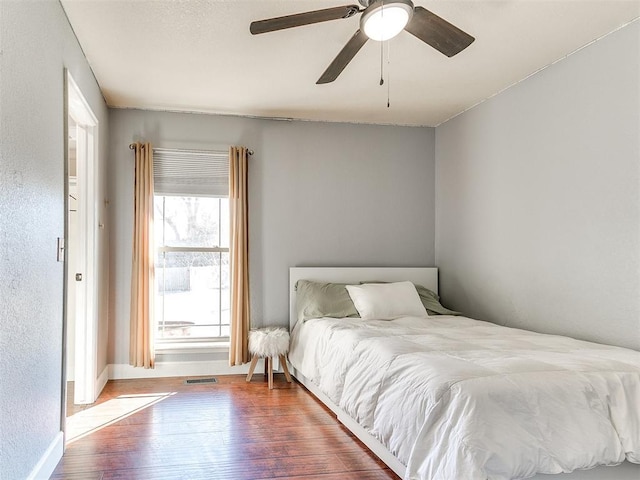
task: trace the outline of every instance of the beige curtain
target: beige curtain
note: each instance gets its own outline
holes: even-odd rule
[[[231,366],[245,363],[249,361],[248,343],[248,332],[250,328],[249,293],[249,275],[248,226],[248,193],[247,189],[248,151],[245,147],[230,147],[229,154],[229,198],[230,220],[230,271],[231,291],[230,314],[230,341],[229,362]]]
[[[134,234],[132,268],[130,334],[130,364],[135,367],[153,368],[155,357],[153,336],[155,329],[153,313],[154,269],[153,226],[154,201],[153,174],[153,155],[151,145],[147,143],[136,143],[131,146],[135,151],[134,215]]]

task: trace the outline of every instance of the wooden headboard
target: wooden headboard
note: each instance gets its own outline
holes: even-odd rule
[[[289,326],[291,332],[297,320],[296,309],[295,286],[296,282],[302,279],[321,282],[352,283],[356,284],[362,281],[385,281],[389,282],[410,281],[428,288],[438,294],[438,267],[291,267],[289,276],[290,286],[290,311]]]

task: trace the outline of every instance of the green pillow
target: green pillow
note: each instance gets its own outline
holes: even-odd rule
[[[429,315],[463,315],[459,312],[453,311],[448,309],[441,305],[438,295],[432,291],[423,286],[414,284],[422,302],[426,309]]]
[[[345,287],[348,284],[316,282],[307,280],[298,280],[295,287],[296,291],[296,302],[297,320],[303,322],[312,318],[330,317],[334,318],[355,317],[360,317]]]

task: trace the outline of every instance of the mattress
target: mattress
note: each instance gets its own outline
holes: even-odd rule
[[[298,322],[292,333],[289,360],[293,366],[370,434],[381,442],[406,468],[406,479],[437,480],[467,479],[471,480],[527,478],[538,473],[552,474],[629,461],[640,464],[640,352],[500,326],[464,317],[438,316],[428,318],[404,317],[392,321],[324,318]]]

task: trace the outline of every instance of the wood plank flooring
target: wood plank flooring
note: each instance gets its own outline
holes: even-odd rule
[[[81,421],[73,424],[93,428],[89,433],[70,442],[51,480],[104,480],[127,479],[162,480],[182,479],[187,480],[245,480],[277,478],[291,480],[369,480],[394,479],[399,478],[337,421],[334,415],[298,383],[287,384],[282,374],[275,376],[273,390],[268,389],[262,375],[255,375],[249,384],[242,375],[217,376],[218,383],[184,385],[184,378],[171,378],[109,381],[95,405],[80,411]],[[70,416],[68,422],[77,420]]]

